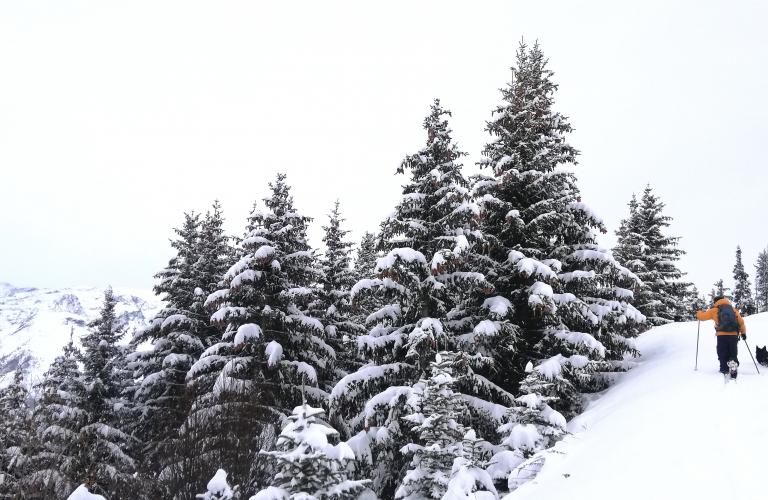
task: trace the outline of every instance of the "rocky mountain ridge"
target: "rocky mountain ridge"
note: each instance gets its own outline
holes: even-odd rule
[[[60,289],[30,288],[19,288],[7,283],[0,283],[0,386],[8,383],[11,374],[20,365],[30,383],[38,381],[72,335],[76,344],[87,329],[87,324],[97,317],[103,303],[104,289],[93,287],[75,287]],[[118,303],[117,312],[125,327],[124,343],[129,340],[133,331],[143,327],[162,307],[162,301],[150,290],[123,288],[113,288]]]

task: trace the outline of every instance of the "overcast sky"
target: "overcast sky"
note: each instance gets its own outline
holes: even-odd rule
[[[60,287],[83,285],[149,288],[172,254],[168,241],[188,210],[206,211],[215,198],[222,203],[229,233],[241,235],[253,203],[268,194],[267,184],[279,172],[287,172],[298,211],[316,217],[310,232],[311,243],[320,246],[322,224],[337,197],[356,243],[365,230],[374,230],[398,200],[403,177],[394,175],[401,158],[425,145],[422,122],[435,96],[452,112],[453,137],[469,155],[464,164],[469,175],[489,137],[483,130],[509,76],[519,41],[539,41],[560,86],[555,105],[576,128],[569,141],[582,152],[576,171],[584,200],[604,219],[609,231],[599,242],[610,248],[630,197],[650,183],[674,220],[667,234],[683,237],[680,247],[689,253],[679,265],[704,292],[720,277],[731,287],[735,248],[741,245],[750,277],[758,252],[768,245],[765,161],[767,150],[768,2],[581,1],[534,1],[388,2],[61,2],[0,2],[0,280],[17,286]]]

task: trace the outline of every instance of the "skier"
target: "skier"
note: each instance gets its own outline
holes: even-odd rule
[[[714,320],[717,338],[717,352],[720,365],[720,373],[726,375],[730,373],[732,378],[736,378],[739,362],[737,358],[738,351],[737,347],[739,336],[746,341],[746,328],[743,320],[739,312],[733,308],[729,301],[721,296],[716,296],[714,307],[705,312],[701,311],[697,312],[698,321]]]

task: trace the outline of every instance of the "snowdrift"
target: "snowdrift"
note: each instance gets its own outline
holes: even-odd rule
[[[768,367],[758,366],[763,374],[759,376],[743,341],[739,343],[740,373],[736,383],[724,384],[716,356],[713,322],[702,323],[699,345],[698,370],[694,371],[696,350],[697,322],[668,325],[650,330],[637,339],[642,355],[636,368],[618,376],[617,384],[594,398],[584,413],[569,423],[569,435],[553,449],[543,452],[544,466],[539,474],[506,496],[505,500],[533,500],[562,498],[572,500],[603,498],[640,499],[751,499],[768,498],[763,474],[768,468],[765,458],[768,453]],[[768,312],[745,318],[748,344],[754,357],[755,346],[768,344]]]

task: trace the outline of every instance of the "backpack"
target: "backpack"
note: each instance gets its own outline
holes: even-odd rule
[[[724,305],[718,306],[718,318],[717,316],[718,325],[716,329],[717,332],[740,332],[740,326],[733,308],[729,303]]]

